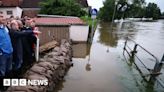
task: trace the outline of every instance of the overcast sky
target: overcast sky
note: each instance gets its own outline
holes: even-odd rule
[[[103,6],[103,1],[106,1],[104,0],[88,0],[88,4],[94,8],[97,8],[99,11],[99,8]],[[144,0],[148,3],[149,2],[153,2],[157,4],[158,4],[158,5],[163,13],[164,11],[164,0]]]

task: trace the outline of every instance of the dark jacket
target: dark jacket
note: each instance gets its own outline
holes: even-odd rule
[[[26,64],[30,64],[35,61],[35,55],[33,47],[34,44],[36,44],[36,41],[37,39],[34,34],[32,35],[31,35],[28,37],[23,37],[22,44],[23,42],[23,51],[24,49],[23,56],[23,60],[24,60]],[[28,32],[33,29],[31,28],[23,27],[25,28],[20,29],[25,31]]]
[[[16,62],[21,62],[22,64],[23,60],[23,51],[22,40],[24,37],[28,37],[32,35],[33,35],[32,29],[31,31],[29,30],[28,32],[24,31],[18,31],[10,30],[10,32],[9,32],[12,44],[13,48],[13,61]]]

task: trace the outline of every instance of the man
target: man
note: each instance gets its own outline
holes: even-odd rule
[[[27,66],[31,66],[36,60],[35,59],[35,55],[34,48],[33,47],[36,42],[37,39],[35,35],[36,34],[32,35],[29,37],[24,37],[22,43],[23,41],[23,48],[24,52],[23,50],[23,56],[24,64],[22,65]],[[24,30],[27,32],[30,30],[36,30],[32,28],[34,27],[32,27],[31,24],[34,25],[33,23],[34,22],[30,20],[32,19],[26,19],[25,22],[25,27],[21,29]]]
[[[17,71],[21,68],[23,61],[23,52],[22,39],[25,37],[29,37],[35,33],[39,33],[39,31],[31,31],[33,30],[26,31],[24,30],[20,31],[20,28],[19,30],[21,23],[22,25],[21,21],[17,20],[13,20],[11,23],[10,35],[13,48],[13,61],[14,65],[13,69],[16,71]]]
[[[10,37],[8,33],[8,29],[7,28],[4,24],[5,23],[5,19],[1,18],[0,19],[0,74],[1,80],[6,74],[10,74],[9,73],[12,69],[12,56],[13,50]]]

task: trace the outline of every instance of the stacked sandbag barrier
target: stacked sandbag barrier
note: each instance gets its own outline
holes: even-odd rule
[[[9,87],[7,91],[12,92],[46,92],[53,91],[58,82],[63,79],[64,76],[68,69],[73,65],[72,62],[72,53],[71,44],[70,42],[66,40],[62,40],[60,46],[55,47],[52,51],[48,53],[42,58],[41,58],[39,62],[34,64],[24,75],[24,79],[31,80],[48,80],[48,85],[35,85],[17,86],[13,86]]]

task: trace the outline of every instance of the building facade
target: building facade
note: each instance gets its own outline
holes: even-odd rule
[[[0,16],[1,16],[5,18],[10,18],[12,16],[17,17],[21,17],[22,16],[22,12],[23,10],[19,7],[22,1],[23,0],[0,0]]]

